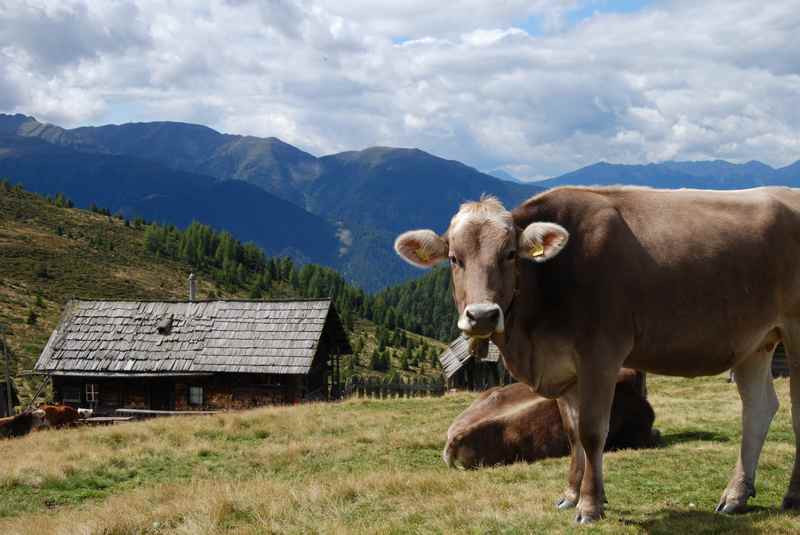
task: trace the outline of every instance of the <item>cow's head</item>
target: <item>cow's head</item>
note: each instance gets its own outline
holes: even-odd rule
[[[429,268],[449,258],[454,290],[454,297],[459,313],[458,327],[467,336],[473,338],[489,338],[492,334],[505,332],[505,314],[512,302],[516,291],[518,262],[545,262],[558,254],[566,244],[569,236],[564,228],[554,223],[535,222],[522,229],[515,227],[511,214],[495,197],[483,196],[480,201],[465,203],[453,218],[446,233],[440,236],[431,230],[414,230],[402,234],[395,240],[395,249],[400,256],[416,267]]]
[[[30,412],[32,418],[31,423],[31,429],[33,430],[50,427],[49,422],[47,419],[46,414],[44,410],[39,408]]]

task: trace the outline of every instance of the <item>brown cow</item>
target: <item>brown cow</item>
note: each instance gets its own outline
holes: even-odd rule
[[[37,410],[33,411],[27,411],[11,417],[0,418],[0,437],[10,438],[23,436],[36,429],[49,426],[43,411]]]
[[[800,192],[787,188],[760,188],[743,191],[661,190],[620,187],[616,188],[555,188],[527,201],[510,213],[493,197],[462,205],[443,237],[427,229],[399,235],[394,247],[407,261],[425,268],[450,258],[459,329],[471,338],[490,338],[500,349],[509,372],[542,395],[556,398],[576,432],[567,488],[559,507],[577,506],[577,522],[590,522],[603,517],[604,494],[602,461],[617,371],[625,366],[649,372],[688,377],[717,374],[733,367],[743,405],[741,452],[733,474],[716,510],[739,513],[755,490],[755,472],[762,445],[778,404],[769,369],[775,345],[782,340],[788,352],[795,439],[800,442]],[[783,501],[783,509],[800,509],[800,446],[798,442],[790,484]]]
[[[496,387],[485,392],[455,419],[448,430],[443,456],[444,462],[453,468],[457,463],[466,468],[504,464],[520,461],[532,462],[545,458],[566,456],[570,451],[568,436],[556,401],[537,395],[528,385],[517,383],[504,387]],[[653,430],[654,412],[643,394],[642,374],[626,369],[619,375],[612,407],[609,434],[605,447],[606,451],[619,449],[654,447],[658,441],[658,432]]]
[[[79,420],[83,418],[77,409],[66,405],[50,405],[44,404],[39,406],[39,410],[43,411],[46,419],[50,427],[56,428],[60,428],[74,425]]]

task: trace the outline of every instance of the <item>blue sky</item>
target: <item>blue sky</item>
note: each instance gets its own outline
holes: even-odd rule
[[[657,3],[653,1],[639,0],[591,0],[567,12],[566,19],[566,29],[575,26],[581,22],[589,19],[597,14],[608,13],[619,13],[619,14],[636,12]],[[514,25],[524,30],[531,35],[544,35],[546,32],[540,15],[534,15],[515,22]]]
[[[573,11],[570,11],[568,17],[571,24],[575,24],[590,17],[596,13],[632,13],[657,3],[653,1],[637,0],[596,0],[584,4],[583,6]]]
[[[756,3],[749,0],[662,0],[653,2],[588,0],[452,0],[442,4],[423,0],[175,0],[167,4],[156,0],[91,1],[87,0],[20,0],[0,3],[0,112],[23,113],[64,126],[159,120],[197,122],[225,132],[278,137],[316,155],[377,145],[415,147],[486,170],[500,168],[525,179],[550,177],[599,161],[641,163],[674,159],[724,159],[741,163],[755,158],[777,167],[800,159],[800,55],[800,13],[795,0]]]

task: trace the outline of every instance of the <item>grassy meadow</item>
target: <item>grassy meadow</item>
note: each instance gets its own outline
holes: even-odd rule
[[[616,452],[606,455],[607,493],[610,501],[605,522],[589,528],[573,526],[572,512],[557,512],[553,505],[564,484],[567,459],[467,471],[446,469],[440,456],[446,429],[454,417],[470,403],[474,395],[462,393],[427,399],[351,400],[339,403],[267,408],[215,416],[163,419],[108,427],[39,432],[27,437],[0,442],[0,534],[65,534],[366,533],[799,533],[800,516],[778,511],[788,480],[794,450],[788,399],[788,380],[775,380],[782,403],[765,446],[757,479],[758,496],[751,500],[751,513],[730,518],[712,512],[734,464],[739,442],[739,403],[735,388],[721,376],[693,380],[650,376],[649,390],[665,445],[657,450]]]

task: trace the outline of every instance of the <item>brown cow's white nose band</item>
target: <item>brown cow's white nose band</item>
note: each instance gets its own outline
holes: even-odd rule
[[[467,306],[458,321],[457,326],[465,335],[472,337],[488,337],[494,333],[503,333],[505,329],[504,320],[504,313],[500,306],[494,303],[481,303]]]

